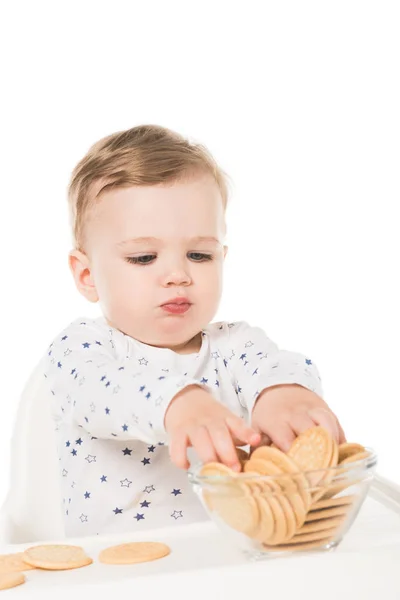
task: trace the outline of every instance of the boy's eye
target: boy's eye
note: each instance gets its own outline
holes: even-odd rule
[[[155,255],[142,255],[144,256],[132,257],[127,257],[128,262],[132,262],[131,263],[143,265],[148,264],[155,258]]]
[[[203,261],[207,261],[212,260],[212,255],[208,254],[201,253],[197,252],[192,252],[187,255],[191,258],[191,259],[198,262]]]

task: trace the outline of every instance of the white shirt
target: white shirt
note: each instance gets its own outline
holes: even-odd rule
[[[250,423],[251,411],[258,396],[265,388],[280,384],[300,384],[322,396],[320,377],[314,363],[302,354],[281,350],[259,327],[252,327],[245,322],[219,322],[210,324],[202,333],[202,345],[199,353],[182,355],[167,349],[147,345],[109,326],[103,316],[96,319],[78,318],[62,331],[48,348],[45,373],[53,398],[52,412],[56,425],[66,536],[77,536],[116,533],[182,524],[207,519],[206,514],[188,481],[187,473],[171,464],[167,447],[168,439],[163,423],[168,404],[180,390],[194,383],[202,385],[212,393],[213,397]]]

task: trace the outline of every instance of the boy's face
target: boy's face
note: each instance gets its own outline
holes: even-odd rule
[[[223,263],[226,251],[223,241],[225,234],[224,210],[219,188],[211,175],[195,175],[191,179],[167,186],[134,187],[105,192],[86,225],[86,255],[76,250],[70,253],[70,265],[78,290],[90,301],[100,303],[105,317],[110,325],[147,344],[170,348],[178,352],[195,352],[201,343],[199,333],[213,318],[218,308],[222,290]],[[161,305],[179,297],[185,297],[190,305],[185,312],[175,313],[173,305],[169,310]]]

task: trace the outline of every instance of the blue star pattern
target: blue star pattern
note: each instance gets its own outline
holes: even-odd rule
[[[248,422],[256,399],[263,389],[278,384],[299,384],[322,396],[320,377],[313,360],[300,354],[281,350],[266,335],[263,330],[243,322],[232,323],[222,322],[210,324],[203,332],[201,350],[193,355],[179,355],[167,349],[146,345],[109,326],[103,317],[96,319],[76,319],[52,342],[45,354],[45,378],[51,392],[53,418],[58,422],[56,429],[62,491],[65,506],[64,517],[67,536],[91,535],[134,531],[138,529],[162,527],[208,519],[190,485],[186,473],[173,465],[169,459],[168,438],[163,426],[165,414],[170,402],[179,391],[194,383],[209,391],[213,397]]]

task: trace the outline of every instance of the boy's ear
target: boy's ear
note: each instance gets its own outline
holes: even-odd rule
[[[86,254],[78,250],[71,250],[68,256],[69,267],[74,279],[78,291],[89,301],[94,303],[98,302],[99,298],[97,293],[91,272],[91,268],[89,260]]]

